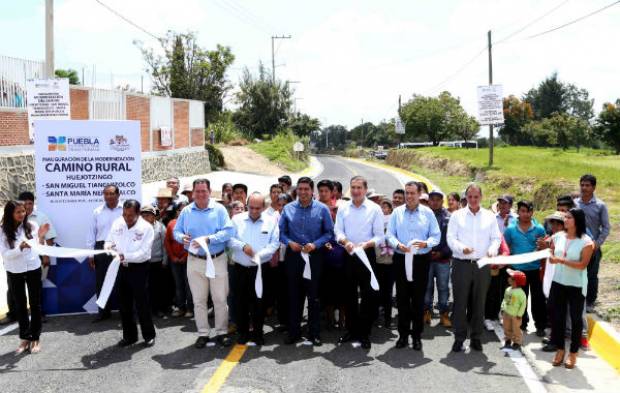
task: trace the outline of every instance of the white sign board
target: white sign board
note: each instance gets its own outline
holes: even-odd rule
[[[296,142],[293,146],[293,150],[296,152],[300,152],[304,151],[304,147],[303,143],[299,142]]]
[[[103,188],[109,184],[115,184],[120,188],[121,200],[134,199],[141,201],[141,145],[139,121],[56,121],[44,120],[35,122],[37,132],[35,140],[35,170],[37,206],[49,216],[58,234],[56,241],[64,247],[84,248],[91,220],[93,209],[103,203]]]
[[[172,136],[172,132],[170,128],[170,127],[163,126],[160,128],[160,132],[161,146],[167,147],[171,147],[173,145]]]
[[[39,120],[70,120],[70,98],[69,81],[66,77],[61,79],[36,79],[27,81],[27,104],[30,140],[33,141],[34,137],[34,121]]]
[[[504,123],[503,110],[503,89],[502,85],[490,85],[486,86],[478,86],[478,95],[479,121],[480,125],[500,125]]]
[[[400,117],[401,116],[397,116],[396,118],[395,125],[395,133],[398,134],[405,134],[405,126]]]

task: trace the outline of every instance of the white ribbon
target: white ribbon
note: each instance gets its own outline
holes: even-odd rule
[[[258,268],[256,277],[255,282],[255,290],[257,298],[261,299],[262,297],[263,291],[262,270],[262,266],[261,261],[259,255],[255,253],[255,254],[252,260],[256,264]]]
[[[108,267],[100,293],[97,299],[96,303],[99,307],[103,309],[106,305],[114,287],[120,265],[120,258],[117,253],[113,260]]]
[[[206,277],[211,278],[215,278],[216,274],[215,273],[215,268],[214,263],[212,259],[211,254],[208,248],[207,241],[207,236],[203,236],[192,240],[195,242],[205,251],[206,257],[206,269],[205,273]],[[198,247],[189,247],[196,251],[193,252],[198,253]]]
[[[375,291],[379,291],[379,284],[377,280],[373,270],[370,264],[370,262],[363,248],[358,246],[354,248],[352,253],[350,255],[355,254],[370,272],[370,285]]]
[[[486,265],[514,265],[527,263],[543,259],[549,258],[551,254],[549,249],[545,249],[543,250],[516,255],[506,256],[498,256],[490,258],[486,257],[481,258],[477,263],[480,268]]]
[[[545,268],[545,273],[543,279],[543,291],[546,297],[548,298],[550,293],[550,290],[555,271],[555,266],[557,265],[549,263],[548,259]]]
[[[303,252],[302,250],[301,255],[301,256],[305,263],[303,274],[303,278],[309,280],[311,280],[311,275],[310,258],[309,253]]]
[[[413,280],[413,263],[414,255],[416,255],[419,249],[413,246],[414,242],[419,242],[419,240],[411,240],[406,246],[410,248],[410,252],[405,253],[405,268],[407,281],[412,282]]]

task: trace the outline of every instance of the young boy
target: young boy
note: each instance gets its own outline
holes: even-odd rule
[[[505,345],[501,348],[503,351],[514,350],[520,350],[522,343],[522,333],[521,329],[522,317],[527,306],[527,301],[525,293],[522,288],[526,283],[526,276],[524,272],[507,269],[509,275],[508,280],[509,287],[506,289],[501,307],[503,318],[503,323],[505,338]]]

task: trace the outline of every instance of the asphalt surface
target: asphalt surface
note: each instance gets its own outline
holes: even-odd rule
[[[272,319],[268,319],[265,328],[266,346],[249,347],[223,384],[220,392],[393,392],[416,391],[449,392],[461,390],[472,392],[526,392],[527,388],[512,361],[499,350],[500,344],[493,333],[484,333],[484,352],[450,353],[453,338],[450,331],[437,326],[437,318],[423,334],[423,351],[419,352],[410,348],[394,349],[397,331],[375,326],[371,338],[373,345],[369,351],[346,344],[339,347],[335,343],[343,331],[322,329],[323,346],[283,345],[284,334],[274,333]],[[156,319],[157,337],[155,347],[145,348],[138,344],[130,348],[117,348],[116,344],[120,338],[120,322],[116,313],[112,320],[97,324],[91,324],[92,315],[53,317],[43,326],[42,353],[16,356],[12,353],[18,344],[17,329],[0,336],[0,389],[3,393],[32,392],[201,392],[231,350],[215,346],[199,350],[192,347],[196,337],[194,321],[184,318]],[[319,157],[326,169],[318,178],[336,179],[346,185],[352,175],[361,174],[368,178],[369,186],[382,193],[391,194],[392,190],[401,186],[398,180],[381,170],[331,157]]]

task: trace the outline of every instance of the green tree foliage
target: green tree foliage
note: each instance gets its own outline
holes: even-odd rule
[[[565,113],[588,121],[594,116],[593,107],[594,100],[589,99],[589,94],[587,90],[579,88],[572,84],[568,84],[563,82],[558,79],[557,73],[553,73],[552,75],[541,82],[538,87],[532,89],[525,94],[524,101],[528,102],[532,107],[534,111],[534,117],[538,120],[551,117],[552,113]]]
[[[620,154],[620,99],[617,99],[615,103],[605,103],[602,110],[599,114],[596,124],[596,134],[614,149],[616,154]]]
[[[290,117],[288,121],[288,128],[292,130],[294,134],[300,137],[310,136],[312,132],[320,130],[320,120],[298,112]]]
[[[201,100],[205,102],[205,119],[207,123],[215,119],[222,110],[224,97],[233,88],[226,77],[227,68],[234,62],[234,56],[229,47],[218,45],[215,50],[205,50],[198,45],[196,36],[192,33],[178,33],[169,31],[166,37],[160,40],[161,50],[164,54],[163,56],[155,53],[154,49],[143,47],[141,43],[137,42],[147,66],[147,70],[151,75],[153,84],[152,93],[171,97]]]
[[[498,133],[501,139],[505,142],[512,145],[527,145],[532,143],[531,135],[525,132],[523,128],[525,124],[532,120],[534,115],[530,102],[520,100],[519,98],[513,95],[511,95],[503,100],[504,125],[499,129]]]
[[[573,146],[579,148],[588,142],[590,135],[590,127],[588,123],[580,118],[563,113],[555,113],[549,117],[541,120],[528,122],[523,128],[524,133],[530,136],[532,144],[539,146],[543,146],[560,147],[565,150]]]
[[[260,62],[258,73],[255,77],[246,67],[239,85],[239,90],[235,96],[239,107],[233,116],[234,123],[244,132],[254,136],[269,135],[273,136],[286,127],[292,103],[292,91],[288,83],[284,83],[280,81],[273,81],[270,74]]]
[[[454,136],[466,142],[473,140],[476,136],[480,128],[479,124],[475,117],[469,115],[463,110],[451,114],[451,118],[449,119],[448,126]]]
[[[345,150],[347,143],[347,139],[349,135],[347,128],[341,125],[331,125],[319,131],[312,132],[310,136],[310,140],[313,144],[315,148],[321,151],[327,149],[327,148],[337,150]]]
[[[69,84],[72,85],[78,85],[81,83],[80,82],[77,71],[72,69],[58,69],[56,70],[55,71],[55,76],[59,78],[68,78],[69,80]]]

